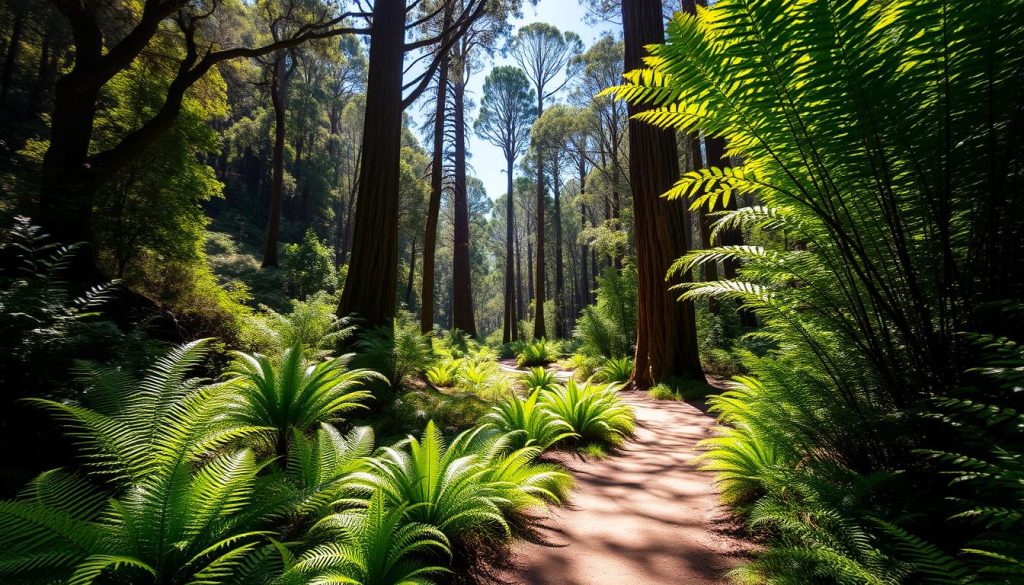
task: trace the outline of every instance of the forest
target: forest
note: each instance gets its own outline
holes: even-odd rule
[[[5,0],[0,6],[0,514],[0,583],[87,585],[489,584],[1024,585],[1024,0]]]

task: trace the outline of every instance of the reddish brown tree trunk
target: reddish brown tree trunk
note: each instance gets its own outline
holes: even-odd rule
[[[365,327],[390,326],[393,321],[395,308],[398,244],[397,238],[402,118],[402,87],[406,8],[404,0],[376,0],[373,11],[362,154],[354,231],[348,277],[339,303],[338,315],[357,314]]]
[[[634,207],[635,239],[638,275],[637,340],[634,371],[630,381],[637,388],[648,388],[657,382],[672,377],[703,378],[697,347],[694,310],[692,303],[678,302],[670,286],[680,281],[666,282],[665,275],[672,262],[687,252],[687,225],[684,203],[666,201],[660,196],[671,187],[679,176],[677,152],[674,134],[637,121],[633,116],[642,109],[629,104],[629,167]],[[661,0],[622,0],[625,53],[624,68],[628,71],[643,67],[644,46],[664,42]]]
[[[464,68],[453,86],[454,116],[454,135],[455,175],[453,205],[454,210],[453,322],[454,328],[475,337],[476,333],[473,309],[470,257],[470,242],[466,166],[465,114],[465,70]]]
[[[544,155],[538,148],[537,163],[536,222],[536,250],[535,307],[533,336],[536,340],[546,336],[545,318],[544,311],[545,289],[545,242],[544,225],[545,215],[544,211],[545,195],[544,168]],[[539,97],[537,114],[538,120],[543,112],[543,98]],[[541,91],[538,96],[543,96]]]
[[[446,106],[450,61],[450,54],[446,52],[439,66],[438,85],[436,96],[435,117],[433,129],[433,152],[431,166],[431,193],[428,206],[423,257],[423,273],[421,293],[421,311],[420,320],[421,332],[425,334],[432,330],[434,313],[435,259],[436,252],[437,228],[441,201],[443,181],[444,139]],[[444,30],[448,28],[451,22],[451,3],[447,3],[443,19]]]
[[[284,158],[286,114],[284,100],[284,51],[279,51],[275,59],[274,67],[271,77],[270,93],[275,117],[275,135],[272,156],[272,171],[270,208],[266,233],[262,267],[278,267],[278,241],[283,192]]]
[[[555,292],[554,299],[555,321],[555,337],[562,339],[567,338],[565,310],[565,287],[562,240],[562,224],[560,198],[559,162],[556,154],[552,162],[554,197],[554,202],[555,256]]]
[[[516,285],[516,276],[513,263],[514,223],[513,177],[514,161],[510,158],[507,162],[507,191],[506,214],[507,214],[504,295],[504,314],[503,343],[508,343],[518,339],[518,319],[517,302],[515,293]]]

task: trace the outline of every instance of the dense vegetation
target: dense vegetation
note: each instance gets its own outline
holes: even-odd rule
[[[722,424],[700,458],[757,551],[730,577],[747,584],[1024,584],[1024,245],[1024,3],[1020,0],[580,1],[597,33],[591,40],[543,22],[524,23],[521,0],[418,0],[243,2],[11,0],[0,7],[0,387],[0,449],[0,580],[6,583],[465,583],[493,581],[515,539],[535,539],[538,516],[568,499],[573,480],[553,452],[603,457],[630,440],[637,420],[622,391],[645,391],[652,399],[703,401]],[[485,144],[499,150],[505,188],[490,194],[470,159]]]

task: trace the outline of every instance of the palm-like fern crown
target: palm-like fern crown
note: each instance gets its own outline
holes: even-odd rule
[[[87,468],[106,480],[113,490],[107,495],[76,477],[60,471],[44,474],[27,490],[28,499],[0,504],[0,523],[4,528],[0,573],[21,578],[27,575],[67,576],[70,583],[90,583],[108,572],[121,572],[138,582],[162,582],[212,579],[227,573],[251,550],[261,533],[253,529],[254,521],[267,511],[253,499],[258,466],[251,451],[230,449],[230,445],[263,429],[225,423],[218,415],[226,401],[216,386],[204,386],[188,377],[188,372],[205,357],[207,342],[199,341],[176,348],[154,365],[143,380],[137,382],[117,370],[85,368],[90,407],[39,400],[34,401],[55,413],[81,448]]]
[[[228,382],[235,390],[228,411],[228,419],[241,424],[261,426],[275,429],[277,452],[284,456],[287,441],[293,428],[305,433],[323,422],[333,421],[343,414],[359,408],[373,395],[362,387],[372,379],[384,380],[380,374],[366,369],[348,369],[347,365],[353,356],[347,355],[310,364],[305,359],[300,346],[296,345],[288,349],[276,360],[264,355],[235,352],[236,360],[227,373]]]
[[[366,509],[333,514],[324,518],[313,529],[313,536],[327,539],[326,543],[313,548],[294,560],[288,559],[286,572],[273,583],[277,585],[332,584],[375,585],[428,585],[433,582],[430,577],[448,572],[443,567],[422,564],[421,559],[427,555],[450,554],[447,537],[440,531],[428,525],[407,522],[407,506],[389,507],[383,494],[379,491],[370,500]]]

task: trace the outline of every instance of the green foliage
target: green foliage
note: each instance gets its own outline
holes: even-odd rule
[[[688,197],[711,210],[743,193],[756,195],[760,205],[717,213],[713,239],[726,229],[742,229],[766,235],[758,245],[724,245],[692,252],[677,261],[674,272],[725,260],[742,262],[737,278],[681,285],[682,299],[737,301],[756,313],[766,327],[754,335],[769,351],[742,357],[750,376],[710,402],[726,425],[723,436],[709,441],[708,464],[720,473],[724,494],[766,538],[766,548],[737,573],[746,581],[764,583],[1007,583],[1020,580],[1020,536],[1005,537],[1000,519],[1019,533],[1018,491],[1003,491],[1021,450],[1017,434],[993,423],[1020,406],[997,382],[970,371],[978,358],[959,333],[1005,331],[1013,313],[998,302],[1017,298],[1024,285],[1019,249],[1024,212],[1006,198],[1003,185],[1021,184],[1022,143],[1011,129],[1023,111],[1017,75],[1024,60],[1024,5],[1018,0],[949,3],[937,1],[758,3],[722,0],[695,15],[677,14],[669,26],[667,44],[653,48],[649,69],[628,73],[626,84],[610,90],[634,103],[654,106],[638,118],[664,128],[722,138],[741,167],[700,169],[685,174],[666,197]],[[952,436],[954,430],[991,433],[983,442]],[[965,473],[950,487],[949,473]],[[966,483],[976,490],[957,492]]]
[[[271,354],[281,353],[286,349],[298,344],[302,347],[303,353],[309,357],[321,356],[333,350],[337,345],[351,336],[355,329],[347,319],[336,317],[337,300],[322,290],[304,300],[291,300],[291,312],[281,314],[264,304],[259,311],[244,317],[242,330],[239,334],[242,346],[249,351]]]
[[[601,365],[601,359],[579,353],[575,353],[565,360],[561,361],[562,366],[572,371],[574,378],[580,381],[587,380],[596,374]]]
[[[546,370],[541,367],[534,367],[525,373],[519,376],[519,381],[527,390],[531,392],[535,390],[554,390],[557,384],[557,379],[553,370]]]
[[[541,407],[559,419],[565,421],[581,443],[597,443],[605,445],[619,445],[623,439],[632,434],[635,424],[635,419],[632,409],[617,396],[618,388],[613,385],[578,384],[573,380],[569,380],[566,385],[556,387],[552,390],[542,394],[539,402]]]
[[[107,494],[75,475],[62,471],[45,472],[26,490],[23,499],[0,504],[3,544],[0,571],[5,580],[24,579],[50,582],[54,577],[76,583],[91,583],[111,574],[136,583],[161,583],[176,580],[215,581],[229,572],[249,555],[263,534],[255,522],[273,510],[274,502],[258,499],[256,476],[260,468],[251,450],[227,447],[260,429],[225,425],[220,415],[230,395],[186,376],[206,356],[206,341],[180,346],[154,364],[143,380],[137,381],[117,370],[92,369],[87,376],[89,406],[43,400],[34,401],[57,415],[85,455],[87,469],[111,488]]]
[[[426,371],[425,376],[430,384],[440,387],[450,387],[455,385],[459,378],[462,365],[460,360],[455,359],[440,361]]]
[[[332,250],[325,245],[311,228],[306,231],[301,243],[293,243],[284,245],[281,268],[288,295],[301,301],[310,296],[324,291],[332,293],[339,288],[338,275],[334,265]]]
[[[484,426],[510,435],[510,445],[516,448],[528,447],[536,445],[544,451],[562,440],[576,437],[569,423],[556,417],[538,405],[542,393],[549,390],[541,388],[532,389],[526,400],[512,393],[490,411],[481,421]]]
[[[379,490],[393,503],[410,503],[409,518],[436,527],[451,539],[464,539],[472,537],[503,538],[511,532],[510,514],[523,512],[525,507],[548,501],[557,502],[567,480],[565,474],[551,467],[529,462],[540,453],[531,449],[508,452],[507,439],[482,437],[480,427],[460,434],[447,445],[434,423],[429,421],[420,439],[410,437],[406,449],[387,449],[383,457],[371,462],[374,471],[362,477],[367,485]]]
[[[636,267],[631,263],[627,263],[620,272],[611,267],[605,269],[598,281],[599,286],[596,292],[596,303],[584,309],[577,321],[575,335],[580,341],[580,352],[588,356],[610,359],[632,355],[636,336],[637,276]]]
[[[434,362],[435,357],[431,348],[430,339],[420,333],[418,323],[411,314],[399,311],[392,328],[375,328],[362,335],[357,345],[358,351],[357,362],[360,366],[380,372],[386,376],[392,388],[398,388],[405,378],[419,375],[429,369]]]
[[[649,393],[650,397],[656,400],[662,400],[679,401],[683,399],[680,393],[667,384],[660,383],[650,388]]]
[[[364,386],[373,379],[384,379],[380,374],[366,369],[348,370],[347,365],[352,359],[352,354],[313,363],[307,362],[299,345],[295,345],[273,358],[260,354],[233,353],[235,361],[227,372],[228,383],[238,389],[227,411],[227,418],[238,425],[267,428],[272,431],[271,442],[277,455],[285,455],[293,432],[306,433],[322,423],[339,421],[340,415],[366,406],[362,404],[373,396]]]
[[[61,274],[79,251],[79,246],[62,246],[49,242],[49,237],[25,217],[16,217],[11,228],[3,232],[0,238],[0,257],[5,261],[0,276],[0,368],[5,374],[0,375],[0,381],[17,372],[41,371],[54,365],[55,357],[75,345],[75,331],[110,297],[110,285],[98,286],[77,297],[69,292]]]
[[[170,263],[197,268],[203,265],[204,230],[208,222],[201,203],[221,196],[222,184],[218,181],[214,169],[202,161],[211,159],[219,153],[219,135],[211,123],[226,114],[226,87],[220,75],[214,72],[206,77],[187,95],[173,125],[161,134],[160,139],[145,147],[145,152],[100,188],[95,203],[93,241],[100,260],[112,273],[132,284],[143,284],[161,280],[161,266]],[[148,57],[138,59],[103,86],[105,106],[96,122],[92,145],[102,150],[118,143],[124,135],[142,126],[164,105],[170,83],[177,71],[170,60]]]
[[[312,535],[328,541],[305,552],[293,560],[286,556],[288,568],[273,584],[278,585],[300,585],[308,583],[345,583],[365,585],[428,585],[435,582],[430,578],[448,573],[446,567],[423,564],[422,558],[451,555],[446,537],[437,529],[424,524],[407,522],[408,506],[388,507],[382,492],[376,492],[365,510],[346,511],[326,516],[313,528]]]
[[[596,373],[596,377],[599,381],[611,383],[611,382],[620,383],[626,382],[632,374],[633,368],[633,361],[627,357],[607,359]]]
[[[545,337],[540,339],[532,341],[526,343],[517,354],[516,358],[518,367],[545,366],[558,360],[562,353],[562,343],[556,340],[547,340]]]

